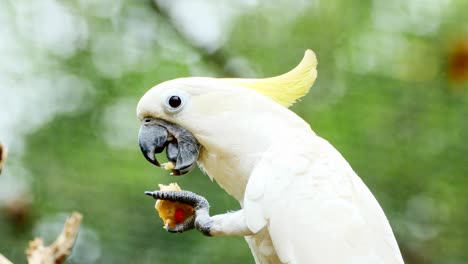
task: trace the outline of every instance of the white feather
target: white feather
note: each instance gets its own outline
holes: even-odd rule
[[[372,194],[343,158],[328,142],[317,136],[310,134],[299,135],[286,146],[273,146],[255,169],[249,181],[244,201],[247,225],[257,229],[266,223],[270,235],[277,255],[282,263],[349,263],[364,264],[387,263],[404,263],[389,224],[382,210]],[[285,157],[279,153],[292,153]],[[295,153],[302,153],[299,159]],[[251,196],[250,191],[256,192]],[[256,193],[263,191],[263,195]]]

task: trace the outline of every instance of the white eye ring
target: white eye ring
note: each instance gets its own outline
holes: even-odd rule
[[[172,114],[180,112],[183,108],[187,102],[189,98],[189,96],[186,92],[180,91],[171,91],[165,95],[164,107],[166,111],[167,112]]]

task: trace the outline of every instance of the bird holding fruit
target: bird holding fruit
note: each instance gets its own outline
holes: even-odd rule
[[[390,225],[382,209],[370,191],[342,156],[331,144],[314,133],[308,123],[287,108],[308,92],[317,76],[315,55],[311,50],[307,50],[303,59],[298,66],[289,72],[279,76],[263,79],[210,78],[197,77],[176,79],[161,83],[148,91],[141,99],[137,108],[137,114],[142,123],[139,136],[139,143],[141,150],[148,161],[171,171],[172,175],[183,175],[194,169],[197,165],[229,194],[238,200],[241,206],[240,210],[210,217],[208,201],[200,195],[187,191],[161,190],[147,193],[156,199],[181,203],[193,207],[193,214],[184,214],[165,226],[169,232],[183,232],[194,228],[208,236],[244,236],[257,263],[357,263],[361,264],[390,263],[404,263]],[[165,150],[169,164],[160,164],[154,155]]]

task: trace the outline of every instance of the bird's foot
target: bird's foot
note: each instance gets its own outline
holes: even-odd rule
[[[194,210],[194,214],[188,218],[183,222],[176,225],[172,228],[166,225],[165,228],[168,232],[179,233],[187,231],[195,228],[203,234],[207,236],[211,236],[210,231],[212,223],[211,218],[209,214],[209,205],[208,201],[204,197],[189,191],[153,191],[155,192],[146,191],[145,194],[151,196],[155,199],[160,200],[166,200],[174,202],[178,202],[186,204],[192,206]]]

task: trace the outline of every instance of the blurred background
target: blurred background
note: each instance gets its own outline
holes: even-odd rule
[[[162,81],[184,76],[263,77],[276,75],[292,69],[300,60],[308,47],[317,53],[319,77],[311,91],[293,110],[306,120],[318,134],[331,142],[344,156],[373,192],[386,212],[408,264],[431,263],[457,264],[468,263],[468,145],[465,141],[468,135],[468,0],[368,0],[360,1],[334,0],[237,0],[158,0],[154,1],[94,0],[0,0],[0,141],[8,146],[10,155],[0,179],[0,252],[16,263],[25,263],[24,251],[30,238],[41,236],[49,243],[59,234],[66,217],[76,210],[84,214],[84,219],[78,241],[67,263],[254,263],[243,237],[208,238],[195,231],[174,235],[165,232],[154,210],[154,200],[143,195],[143,191],[156,189],[158,183],[178,182],[183,188],[202,194],[211,202],[213,214],[239,209],[238,203],[198,171],[180,178],[174,178],[144,160],[137,143],[139,123],[135,116],[136,103],[146,90]]]

